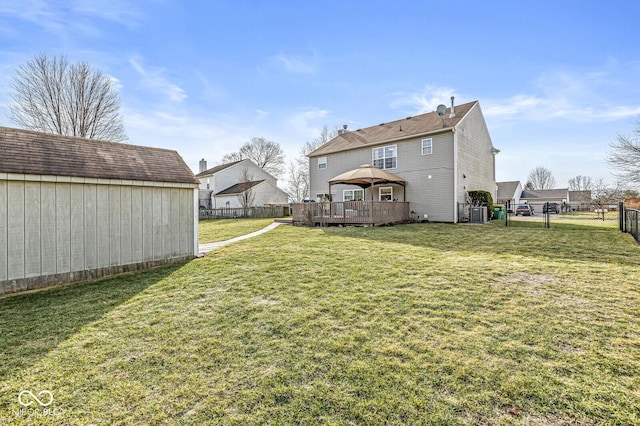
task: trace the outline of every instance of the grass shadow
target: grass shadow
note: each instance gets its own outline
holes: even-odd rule
[[[0,299],[0,374],[0,378],[16,374],[21,370],[31,366],[84,326],[97,320],[138,294],[157,283],[181,268],[185,264],[179,264],[87,282],[59,286],[22,294],[13,295]]]

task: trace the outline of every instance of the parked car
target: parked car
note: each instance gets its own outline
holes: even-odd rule
[[[545,203],[543,207],[543,213],[548,213],[546,212],[554,213],[558,214],[560,211],[560,209],[557,203]]]
[[[534,214],[533,208],[529,205],[518,205],[515,212],[516,216],[520,215],[527,216],[533,216]]]

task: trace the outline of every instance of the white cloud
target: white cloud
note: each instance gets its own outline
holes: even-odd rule
[[[304,110],[297,112],[287,120],[287,123],[295,130],[299,133],[309,135],[310,138],[317,136],[320,133],[322,126],[327,123],[320,123],[319,120],[327,116],[331,111],[328,110],[317,108],[308,108]]]
[[[448,87],[440,87],[428,85],[421,90],[413,93],[400,92],[392,95],[391,107],[395,109],[402,109],[406,110],[411,114],[420,114],[435,111],[439,104],[450,105],[450,100],[451,96],[457,96],[456,90]]]
[[[174,102],[182,102],[188,97],[183,89],[167,80],[163,75],[164,71],[160,68],[147,68],[143,67],[139,59],[132,57],[129,61],[134,70],[142,77],[142,84],[146,87],[154,91],[159,93],[163,96]]]
[[[302,59],[302,58],[285,55],[285,54],[281,52],[273,57],[274,60],[285,68],[285,70],[291,73],[296,74],[311,74],[316,72],[316,67],[314,64],[315,58],[310,59],[306,58]]]
[[[609,62],[601,69],[596,69],[585,72],[578,71],[556,70],[545,73],[534,82],[533,93],[520,93],[505,99],[488,98],[482,101],[483,109],[486,116],[498,120],[509,120],[518,119],[532,121],[546,121],[560,119],[580,123],[591,121],[613,121],[630,118],[640,114],[640,101],[628,94],[637,89],[633,87],[624,87],[621,82],[625,80],[619,77],[620,73],[629,72],[633,74],[636,67],[633,63],[622,65]]]
[[[5,17],[10,19],[0,21],[3,33],[9,36],[16,35],[12,28],[13,21],[21,21],[30,23],[62,38],[72,39],[80,36],[89,37],[98,37],[104,34],[92,20],[97,18],[113,22],[120,25],[130,27],[138,25],[143,16],[138,2],[123,0],[94,0],[90,2],[82,0],[76,0],[68,4],[39,0],[22,0],[0,4],[0,18]]]

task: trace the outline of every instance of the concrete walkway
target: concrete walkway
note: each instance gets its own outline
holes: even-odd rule
[[[282,224],[283,223],[275,222],[260,230],[244,235],[227,240],[218,242],[208,243],[199,244],[199,257],[201,257],[212,251],[216,249],[235,242],[254,237],[258,235],[262,234],[271,230]]]

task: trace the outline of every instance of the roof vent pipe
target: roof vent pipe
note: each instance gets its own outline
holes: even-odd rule
[[[455,117],[454,100],[454,96],[451,96],[451,111],[450,118],[451,118]]]

